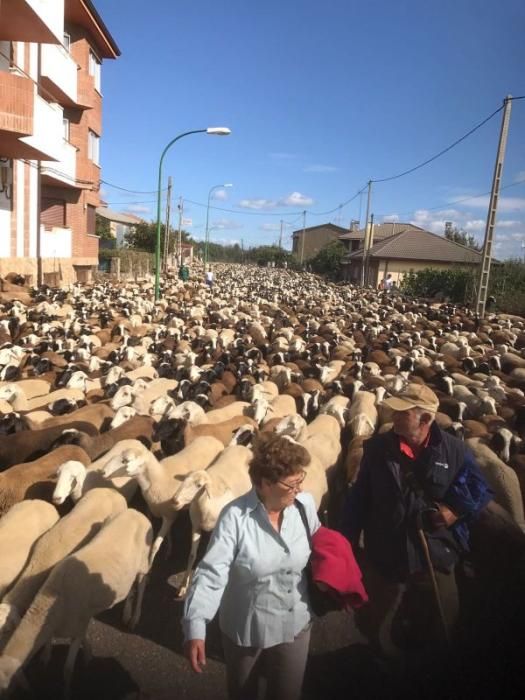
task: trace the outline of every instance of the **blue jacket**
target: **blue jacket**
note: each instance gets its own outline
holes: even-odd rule
[[[461,552],[468,550],[468,524],[491,500],[492,494],[472,454],[462,441],[444,432],[434,422],[431,427],[429,443],[417,460],[409,460],[407,464],[413,474],[401,478],[402,462],[405,458],[399,448],[399,438],[393,431],[373,437],[364,443],[364,453],[358,477],[354,485],[350,487],[344,507],[342,529],[355,548],[363,531],[367,559],[386,578],[401,581],[409,574],[419,571],[426,571],[426,567],[418,531],[425,524],[420,515],[436,502],[446,504],[459,518],[452,527],[426,531],[431,558],[436,570],[451,571]]]

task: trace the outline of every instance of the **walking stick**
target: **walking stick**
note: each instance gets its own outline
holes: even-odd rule
[[[449,634],[446,622],[440,594],[436,579],[435,572],[431,559],[427,540],[423,528],[418,526],[417,531],[423,550],[431,581],[435,600],[443,630],[446,643],[449,644],[450,642]]]

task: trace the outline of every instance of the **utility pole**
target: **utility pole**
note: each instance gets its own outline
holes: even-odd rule
[[[163,271],[166,271],[168,264],[169,239],[170,231],[170,219],[171,199],[172,179],[169,175],[168,182],[167,196],[166,211],[166,222],[164,244]]]
[[[366,259],[365,276],[365,282],[368,286],[369,280],[370,258],[369,251],[373,244],[374,215],[373,212],[370,216],[369,238],[368,245],[368,250]]]
[[[182,230],[183,208],[183,198],[181,195],[179,198],[178,210],[179,210],[178,234],[177,243],[177,260],[179,267],[182,265]]]
[[[283,229],[283,220],[280,220],[280,226],[279,245],[279,249],[282,249],[282,245]]]
[[[301,241],[301,245],[300,262],[301,266],[303,264],[304,256],[305,230],[306,218],[306,211],[303,211],[303,227]]]
[[[371,199],[372,184],[372,180],[369,180],[368,185],[368,194],[366,214],[365,225],[365,231],[363,247],[363,253],[361,275],[361,286],[365,286],[365,269],[368,265],[368,255],[370,244],[370,227],[369,222]]]
[[[494,170],[491,192],[487,216],[481,266],[476,304],[476,314],[480,319],[484,316],[488,291],[494,232],[497,209],[501,180],[510,120],[512,98],[509,94],[504,100],[504,107],[497,154]]]

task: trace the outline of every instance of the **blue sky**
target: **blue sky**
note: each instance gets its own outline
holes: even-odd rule
[[[291,246],[291,232],[302,225],[301,211],[306,210],[307,227],[330,221],[347,227],[352,218],[365,218],[365,195],[338,209],[370,180],[388,177],[418,164],[453,142],[499,107],[505,95],[525,96],[525,3],[521,0],[442,0],[437,4],[416,0],[368,0],[359,4],[348,0],[267,0],[263,3],[250,0],[154,0],[147,5],[137,0],[95,0],[95,4],[122,52],[121,58],[103,64],[104,126],[101,152],[103,180],[139,193],[126,193],[104,183],[102,193],[111,208],[155,219],[158,160],[165,145],[182,131],[225,125],[233,131],[227,138],[196,134],[177,141],[164,160],[164,182],[172,175],[174,197],[185,198],[185,216],[193,222],[188,229],[197,240],[204,235],[208,191],[216,184],[233,183],[233,188],[215,191],[210,212],[211,239],[224,243],[243,241],[245,246],[274,243],[278,240],[281,218],[285,223],[283,244]],[[440,234],[449,219],[482,240],[489,196],[459,201],[490,190],[501,119],[501,112],[467,140],[430,165],[395,181],[374,185],[372,203],[375,220],[411,221]],[[496,252],[500,258],[524,254],[525,235],[525,100],[513,102],[503,181],[498,218]]]

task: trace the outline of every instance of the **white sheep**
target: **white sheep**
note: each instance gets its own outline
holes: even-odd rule
[[[173,504],[176,510],[180,510],[189,504],[189,512],[192,526],[191,547],[186,570],[183,580],[178,592],[179,597],[185,597],[190,582],[200,540],[203,531],[211,531],[215,525],[219,515],[224,506],[235,498],[249,491],[252,486],[248,470],[253,454],[249,448],[239,445],[231,445],[222,451],[218,458],[205,470],[195,471],[187,476],[179,487],[173,497]]]
[[[57,511],[52,505],[42,500],[34,499],[23,501],[15,505],[0,520],[0,598],[4,595],[23,569],[37,539],[53,526],[59,518]]]
[[[149,520],[136,510],[127,509],[116,516],[85,546],[57,564],[37,594],[33,602],[8,642],[0,659],[0,693],[10,687],[14,677],[39,649],[54,638],[58,637],[72,640],[64,669],[65,696],[69,697],[74,663],[78,652],[85,639],[89,622],[95,616],[127,598],[124,614],[125,620],[134,628],[139,618],[149,565],[148,557],[152,540],[152,529]],[[130,592],[136,582],[138,589],[136,608],[132,614]]]
[[[95,488],[88,492],[75,506],[72,511],[57,522],[38,540],[26,564],[12,587],[3,598],[0,604],[0,643],[6,639],[29,607],[34,597],[54,566],[65,557],[89,542],[104,524],[128,507],[126,501],[116,490],[104,488]],[[45,504],[50,508],[57,512],[50,504]],[[36,503],[36,501],[28,501],[22,503]]]
[[[164,539],[168,533],[177,515],[177,509],[173,503],[173,497],[180,485],[182,479],[192,472],[205,469],[224,448],[223,443],[212,437],[199,437],[179,452],[159,462],[149,450],[139,443],[130,448],[124,450],[107,461],[102,473],[107,478],[123,469],[128,477],[136,479],[152,514],[162,519],[161,527],[155,539],[150,556],[150,563],[152,563]]]
[[[353,437],[360,436],[367,436],[371,435],[375,432],[378,421],[378,412],[375,405],[376,395],[366,391],[359,391],[354,397],[349,409],[349,413],[348,424],[352,433]]]
[[[338,395],[333,397],[325,404],[320,408],[320,414],[326,414],[332,416],[338,420],[341,430],[345,427],[349,412],[350,400],[345,396]]]
[[[104,455],[87,467],[77,460],[68,460],[60,465],[57,470],[57,480],[52,499],[56,505],[62,505],[69,496],[76,502],[86,493],[93,488],[115,488],[129,503],[136,491],[136,484],[133,479],[125,475],[119,475],[110,479],[103,476],[103,471],[107,464],[127,449],[136,447],[140,450],[143,446],[140,441],[133,439],[120,440],[120,441]]]
[[[310,455],[316,457],[327,471],[334,467],[337,463],[341,453],[340,428],[338,420],[334,416],[320,414],[308,426],[302,417],[297,415],[286,416],[276,427],[275,433],[292,438],[306,448]]]
[[[508,466],[479,438],[470,438],[465,441],[474,454],[475,458],[495,495],[495,501],[509,512],[521,528],[525,525],[523,499],[520,486],[516,472]]]

